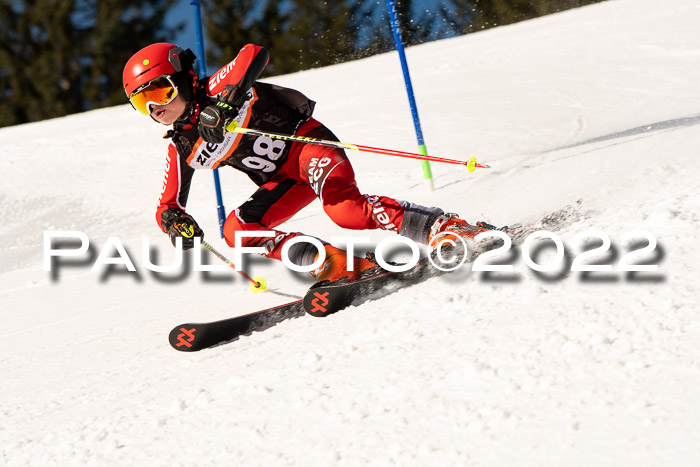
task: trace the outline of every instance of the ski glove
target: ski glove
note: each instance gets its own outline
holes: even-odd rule
[[[216,104],[206,107],[200,114],[199,118],[198,131],[200,135],[206,142],[214,144],[219,144],[224,141],[225,127],[234,119],[237,114],[237,110],[224,102],[217,102]]]
[[[223,142],[225,133],[225,127],[235,118],[246,99],[246,93],[235,85],[227,85],[220,94],[217,103],[207,107],[201,112],[199,121],[198,130],[201,137],[206,141],[210,143],[219,144]]]
[[[168,234],[173,245],[176,246],[176,238],[182,237],[182,246],[185,251],[194,247],[194,237],[203,238],[204,234],[192,216],[177,208],[170,208],[162,213],[161,218],[161,225]]]

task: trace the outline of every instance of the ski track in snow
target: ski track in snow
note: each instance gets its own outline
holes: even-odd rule
[[[0,372],[0,465],[214,465],[696,465],[700,456],[700,335],[697,232],[700,225],[700,109],[697,103],[700,79],[700,8],[694,0],[616,0],[476,34],[410,48],[407,52],[428,149],[432,155],[455,158],[477,157],[494,168],[469,174],[450,166],[433,164],[436,191],[426,194],[417,162],[367,154],[350,153],[361,190],[460,212],[463,217],[500,225],[533,220],[581,200],[575,215],[556,231],[572,257],[581,250],[574,236],[593,227],[610,235],[616,254],[602,259],[614,265],[631,248],[620,240],[628,232],[645,229],[659,241],[655,252],[642,258],[660,265],[658,273],[538,276],[513,255],[514,275],[492,281],[466,269],[321,319],[303,316],[223,346],[192,354],[175,353],[166,343],[169,330],[181,322],[215,320],[272,306],[300,297],[311,282],[259,258],[248,261],[249,272],[265,277],[278,294],[251,295],[240,277],[219,272],[210,281],[195,273],[170,283],[147,272],[141,261],[141,239],[146,236],[165,262],[173,258],[170,244],[153,223],[167,145],[161,127],[150,124],[127,105],[0,130],[1,208],[6,227],[0,235]],[[300,90],[319,102],[316,113],[343,141],[413,151],[415,138],[396,53],[268,80]],[[81,230],[90,236],[93,260],[111,235],[121,239],[139,273],[90,271],[91,261],[61,267],[54,277],[43,269],[43,233],[48,230]],[[196,175],[188,206],[215,247],[227,251],[218,237],[211,175]],[[315,202],[283,227],[326,238],[353,234],[333,225]],[[255,190],[245,176],[225,169],[220,171],[228,210]],[[361,232],[375,244],[390,233]],[[552,251],[544,250],[539,260],[546,263]]]

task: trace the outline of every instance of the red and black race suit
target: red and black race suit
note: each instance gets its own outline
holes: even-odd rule
[[[198,169],[211,169],[228,165],[246,173],[256,185],[261,186],[276,173],[288,158],[291,143],[264,137],[253,137],[236,133],[226,133],[224,142],[220,144],[211,144],[200,138],[195,122],[199,110],[213,103],[226,85],[251,86],[246,92],[246,99],[235,119],[239,126],[280,133],[294,134],[302,124],[311,118],[315,103],[298,91],[270,84],[255,81],[267,62],[267,54],[263,48],[249,44],[245,46],[234,60],[209,78],[200,81],[204,88],[197,94],[196,101],[190,108],[190,112],[196,112],[193,123],[188,125],[175,124],[166,164],[166,173],[156,216],[160,224],[161,212],[172,207],[185,208],[193,172]]]
[[[267,54],[262,48],[249,45],[243,48],[235,60],[207,80],[200,88],[183,122],[177,122],[168,134],[173,140],[169,147],[165,179],[156,218],[163,231],[168,231],[160,216],[167,208],[185,209],[192,177],[196,169],[211,169],[228,165],[246,173],[259,188],[242,204],[228,215],[223,230],[227,245],[235,246],[236,231],[273,230],[273,237],[248,237],[243,240],[245,246],[263,246],[268,257],[279,259],[283,244],[299,233],[274,230],[314,200],[319,198],[327,216],[339,226],[349,229],[382,229],[394,231],[425,243],[427,230],[442,211],[396,200],[385,196],[370,196],[361,193],[356,183],[353,169],[343,149],[226,132],[222,144],[210,144],[200,138],[196,127],[200,110],[211,104],[227,85],[233,84],[248,94],[236,118],[238,125],[272,133],[292,134],[337,141],[336,135],[311,116],[315,103],[298,91],[255,81],[267,62]]]

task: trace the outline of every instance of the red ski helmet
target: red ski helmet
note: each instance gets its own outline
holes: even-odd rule
[[[130,97],[132,93],[154,79],[164,75],[176,78],[176,84],[183,84],[196,81],[177,79],[187,74],[196,77],[193,67],[195,56],[190,49],[185,50],[171,43],[155,43],[140,50],[127,61],[123,71],[123,84],[126,95]],[[190,88],[184,91],[191,91]]]

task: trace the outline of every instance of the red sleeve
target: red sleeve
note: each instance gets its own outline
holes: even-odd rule
[[[236,85],[244,91],[248,90],[263,71],[269,60],[269,53],[262,47],[251,44],[247,44],[240,51],[236,58],[210,77],[207,86],[207,94],[211,96],[215,96],[219,94],[226,85]]]
[[[190,184],[194,170],[188,165],[183,160],[179,155],[175,145],[171,143],[168,149],[168,153],[166,161],[165,174],[158,207],[156,213],[156,221],[161,229],[166,232],[161,220],[162,213],[166,210],[172,208],[177,208],[184,211],[189,193]]]

